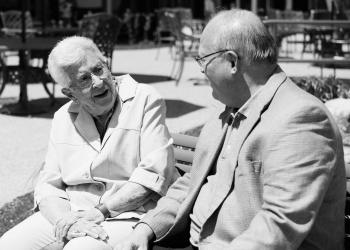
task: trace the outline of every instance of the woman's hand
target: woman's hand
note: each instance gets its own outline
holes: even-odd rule
[[[93,222],[97,224],[99,224],[105,220],[105,218],[101,211],[95,208],[92,208],[92,209],[84,211],[81,211],[77,212],[80,218],[83,218],[89,221]]]
[[[69,241],[73,238],[85,236],[89,236],[96,239],[107,240],[108,236],[104,229],[99,225],[95,223],[84,218],[81,218],[78,220],[70,227],[66,237]]]
[[[79,217],[80,218],[78,213],[76,212],[67,212],[59,219],[55,222],[54,227],[54,234],[58,241],[63,241],[67,234],[70,228],[74,223],[78,221]]]

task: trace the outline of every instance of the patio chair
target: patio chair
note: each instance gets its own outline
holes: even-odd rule
[[[167,20],[171,26],[171,31],[175,39],[175,57],[173,58],[174,62],[170,76],[175,80],[177,86],[182,76],[185,60],[190,57],[192,58],[198,55],[198,49],[199,45],[200,35],[204,26],[204,21],[200,20],[189,19],[182,19],[181,15],[177,13],[167,12],[166,11],[165,16]]]
[[[296,50],[297,44],[304,44],[305,40],[305,35],[303,27],[303,25],[297,24],[283,24],[278,26],[278,31],[280,34],[281,39],[285,38],[286,45],[286,56],[289,57],[289,53],[290,51],[295,52]],[[288,20],[303,20],[304,18],[304,14],[302,11],[286,10],[285,11],[281,11],[277,12],[277,16],[281,19]],[[301,40],[299,36],[303,33],[303,37]],[[293,45],[291,50],[290,45]]]
[[[34,83],[41,82],[53,105],[54,100],[54,83],[51,91],[47,84],[52,81],[46,72],[47,58],[49,51],[38,50],[32,50],[30,51],[23,51],[25,60],[29,61],[27,69],[27,83]],[[9,57],[18,57],[19,55],[18,51],[12,51],[1,49],[0,52],[0,95],[1,95],[7,83],[18,84],[23,80],[24,71],[19,64],[9,64]],[[2,24],[1,32],[3,36],[16,37],[20,39],[22,28],[22,15],[21,11],[13,10],[0,12],[0,16]],[[33,28],[33,23],[32,16],[28,10],[25,14],[26,36],[30,37],[34,36],[39,32]]]
[[[172,60],[175,56],[173,55],[175,51],[173,49],[176,39],[173,32],[173,25],[169,19],[167,15],[171,13],[178,16],[182,23],[183,22],[194,19],[192,17],[192,10],[189,8],[184,8],[180,7],[178,8],[163,8],[156,10],[157,22],[157,27],[155,33],[155,40],[158,48],[156,58],[158,58],[159,54],[159,50],[161,46],[161,44],[166,44],[168,45],[170,49],[171,56]]]
[[[83,17],[81,27],[79,33],[81,35],[92,39],[96,44],[103,54],[108,60],[109,66],[112,70],[112,59],[114,47],[116,43],[122,23],[118,17],[104,13],[98,13],[94,14],[87,15]]]
[[[322,47],[324,47],[325,41],[329,40],[332,35],[333,31],[329,29],[322,29],[322,27],[314,27],[312,28],[307,28],[305,29],[305,33],[309,37],[305,41],[303,48],[303,53],[307,51],[307,47],[310,47],[314,57],[317,55],[321,55],[322,58]],[[313,9],[311,10],[310,11],[310,15],[309,19],[312,20],[331,20],[332,18],[332,14],[330,11],[321,9],[319,10]]]
[[[3,33],[8,36],[16,36],[20,33],[22,25],[22,15],[21,11],[15,10],[11,10],[7,11],[2,11],[1,10],[0,15],[2,26],[2,30],[1,28],[2,33]],[[25,11],[25,21],[26,31],[29,36],[33,35],[36,31],[33,27],[33,22],[32,17],[29,11]]]
[[[169,46],[170,50],[171,57],[173,58],[172,51],[172,49],[175,44],[175,38],[172,32],[172,26],[170,22],[169,24],[169,19],[166,15],[166,14],[168,10],[165,8],[161,9],[156,10],[157,23],[157,27],[155,33],[155,41],[157,45],[157,50],[156,59],[158,59],[159,55],[160,48],[162,44],[165,44]]]

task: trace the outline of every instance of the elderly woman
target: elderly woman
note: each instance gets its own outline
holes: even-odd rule
[[[62,93],[72,100],[56,112],[53,120],[48,149],[44,167],[40,174],[35,190],[35,204],[39,211],[6,233],[0,240],[0,249],[22,250],[35,249],[42,249],[58,242],[65,249],[109,249],[121,239],[131,232],[132,228],[141,216],[150,209],[154,207],[157,200],[166,193],[168,187],[179,176],[174,167],[172,142],[165,124],[165,104],[153,88],[136,82],[128,75],[113,78],[105,58],[93,42],[87,38],[74,36],[65,39],[58,43],[49,55],[48,68],[53,79],[62,86]]]

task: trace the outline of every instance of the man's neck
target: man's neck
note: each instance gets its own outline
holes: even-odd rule
[[[251,97],[255,93],[263,86],[264,86],[276,69],[277,65],[275,64],[259,64],[261,65],[257,65],[253,66],[246,71],[244,75],[244,78],[250,91],[250,93]]]

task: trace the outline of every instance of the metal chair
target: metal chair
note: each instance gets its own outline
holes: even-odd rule
[[[157,27],[155,33],[155,41],[157,45],[158,49],[157,50],[156,59],[158,59],[159,55],[160,48],[162,44],[165,44],[169,46],[170,50],[171,57],[173,58],[172,49],[175,44],[175,38],[172,32],[172,26],[170,22],[169,24],[169,18],[165,14],[169,12],[168,11],[165,7],[164,9],[160,9],[156,10],[157,23]]]
[[[303,48],[303,52],[305,52],[307,48],[306,49],[307,45],[309,45],[313,46],[312,53],[313,51],[313,56],[316,57],[316,55],[320,56],[321,58],[325,56],[325,54],[328,54],[329,49],[327,48],[328,42],[331,38],[333,33],[333,30],[328,28],[317,27],[315,28],[309,28],[305,29],[305,33],[308,34],[309,38],[310,39],[306,40],[305,45]],[[332,20],[332,15],[331,11],[319,9],[320,10],[313,9],[311,10],[310,11],[310,15],[309,19],[312,20]]]
[[[21,11],[15,10],[10,10],[8,11],[2,11],[0,12],[0,16],[2,24],[2,28],[1,30],[5,35],[10,36],[16,36],[20,33],[22,26],[22,15]],[[29,11],[25,11],[25,20],[26,34],[30,36],[34,34],[33,33],[37,32],[37,30],[33,28],[33,22],[32,17]]]
[[[47,84],[52,81],[46,71],[48,51],[39,51],[33,50],[31,51],[24,51],[23,54],[24,59],[30,62],[27,68],[27,76],[26,81],[29,83],[34,83],[41,82],[52,103],[54,102],[54,83],[51,91]],[[7,83],[18,84],[23,80],[24,72],[20,65],[9,65],[8,62],[9,57],[14,56],[19,56],[18,51],[11,51],[1,48],[0,53],[0,95],[1,95]],[[22,28],[22,17],[21,11],[11,10],[10,11],[0,12],[0,16],[2,24],[2,28],[1,31],[3,36],[8,36],[12,37],[16,36],[20,39]],[[28,10],[25,14],[26,36],[30,37],[34,36],[39,31],[33,28],[33,21],[30,13]]]
[[[177,86],[182,76],[185,60],[190,57],[192,58],[198,55],[198,50],[200,38],[201,33],[204,27],[204,20],[185,19],[178,13],[167,12],[165,15],[169,24],[171,25],[171,31],[175,39],[175,55],[173,67],[170,75],[175,81]],[[178,66],[175,65],[178,64]]]
[[[84,16],[82,20],[81,29],[80,27],[79,35],[87,37],[92,39],[96,44],[103,54],[108,59],[110,68],[112,68],[112,59],[114,47],[115,43],[116,44],[119,33],[122,23],[118,17],[104,13],[95,13],[97,14],[92,14]]]

